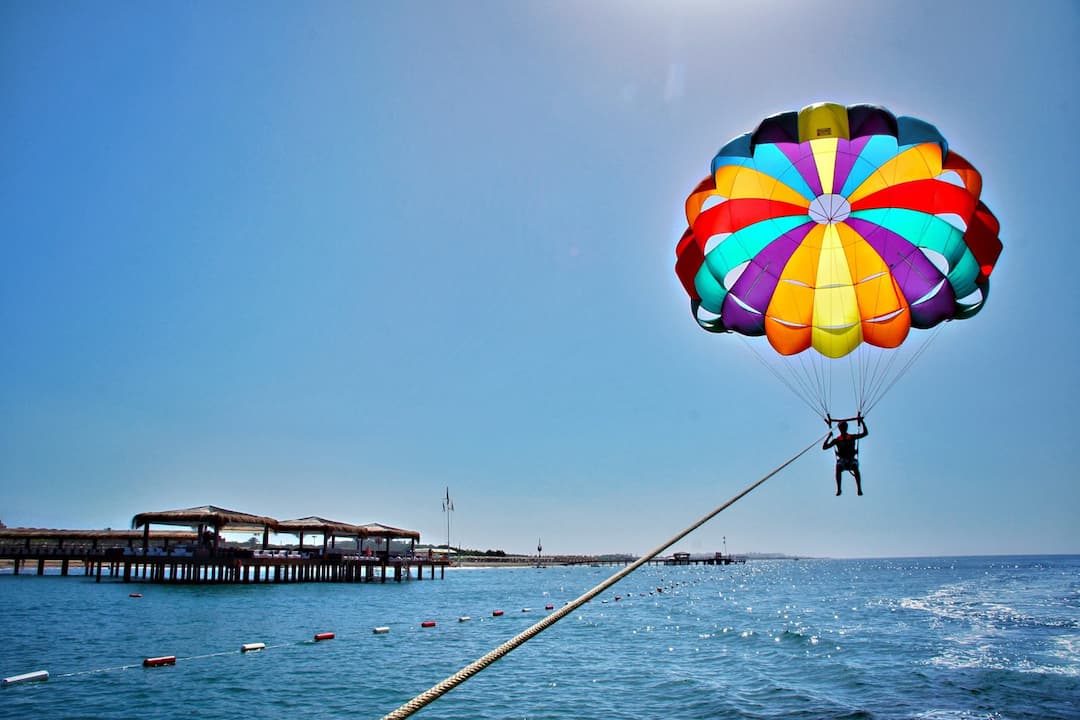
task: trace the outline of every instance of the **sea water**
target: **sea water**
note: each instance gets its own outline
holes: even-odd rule
[[[603,718],[923,718],[931,720],[1080,718],[1080,556],[764,561],[729,566],[645,567],[416,714],[417,718]],[[320,584],[221,586],[165,586],[77,577],[0,575],[0,678],[48,669],[50,680],[0,688],[0,718],[379,718],[538,621],[549,604],[559,608],[620,569],[607,567],[452,569],[442,579],[380,584]],[[143,658],[176,655],[175,666],[143,668]],[[241,654],[240,645],[257,642],[267,649]],[[314,642],[323,631],[336,634],[333,640]]]

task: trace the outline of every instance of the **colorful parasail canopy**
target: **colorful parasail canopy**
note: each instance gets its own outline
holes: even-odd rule
[[[989,279],[1001,250],[998,221],[980,199],[982,176],[963,158],[951,150],[935,126],[912,117],[896,116],[879,106],[823,103],[765,118],[756,129],[727,143],[713,159],[711,172],[686,199],[687,229],[677,247],[676,271],[689,297],[694,318],[705,330],[765,337],[780,355],[795,355],[811,348],[827,358],[843,357],[864,343],[883,349],[902,345],[912,327],[927,329],[949,320],[973,317],[983,306],[989,293]]]

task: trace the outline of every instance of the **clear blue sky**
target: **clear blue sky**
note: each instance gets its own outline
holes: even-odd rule
[[[540,536],[548,552],[646,552],[821,435],[825,427],[730,337],[704,334],[693,322],[672,268],[685,199],[720,145],[769,114],[819,101],[870,102],[929,120],[984,174],[984,199],[1001,221],[1004,249],[983,314],[948,326],[914,369],[875,410],[861,455],[867,495],[833,497],[832,456],[816,450],[680,545],[688,551],[766,551],[837,556],[1080,552],[1075,296],[1080,255],[1075,217],[1080,93],[1080,6],[1073,2],[856,2],[828,7],[796,2],[136,2],[12,2],[0,6],[0,518],[10,526],[124,527],[137,512],[211,504],[283,518],[309,515],[418,528],[428,541],[445,542],[444,490],[454,498],[453,544],[528,553]]]

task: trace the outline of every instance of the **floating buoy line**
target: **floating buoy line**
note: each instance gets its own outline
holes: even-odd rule
[[[238,649],[212,652],[189,656],[163,655],[149,656],[136,663],[56,674],[52,674],[47,670],[38,670],[3,678],[0,683],[3,687],[105,673],[143,668],[171,668],[179,664],[211,658],[262,652],[283,648],[322,643],[336,638],[336,632],[316,632],[307,640],[270,645],[263,642],[251,642],[240,645]],[[665,589],[673,589],[690,581],[672,581],[667,586],[636,593],[639,598],[660,594]],[[391,626],[383,625],[372,628],[372,634],[377,635],[391,634]],[[420,628],[438,628],[438,621],[427,619],[418,623]],[[503,609],[496,609],[491,612],[492,618],[509,618]],[[467,623],[474,619],[469,615],[457,616],[457,623]],[[556,606],[548,601],[543,608],[550,613]],[[530,606],[520,608],[523,615],[533,611]],[[622,593],[619,597],[630,598],[635,593]],[[507,619],[501,622],[511,622]]]

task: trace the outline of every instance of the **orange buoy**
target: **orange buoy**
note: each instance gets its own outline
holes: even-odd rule
[[[161,657],[146,658],[143,662],[143,667],[158,667],[162,666],[175,665],[176,661],[176,656],[159,656]]]
[[[492,614],[493,617],[498,617],[503,615],[505,611],[501,610],[494,610]]]
[[[421,623],[421,627],[426,628],[435,627],[437,622],[433,621],[424,621]]]
[[[316,642],[326,640],[334,639],[335,635],[333,632],[324,632],[322,633],[318,633],[314,635],[314,639]]]

